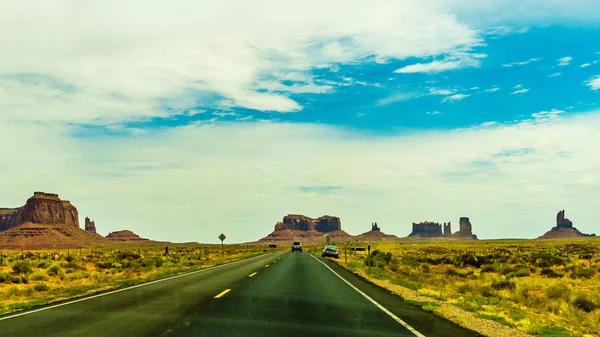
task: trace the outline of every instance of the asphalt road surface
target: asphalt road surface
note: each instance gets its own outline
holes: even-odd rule
[[[241,336],[341,336],[419,336],[436,337],[441,336],[462,337],[478,335],[413,306],[406,304],[394,296],[366,282],[326,259],[314,257],[306,252],[284,253],[273,253],[172,278],[16,314],[0,317],[0,336]]]

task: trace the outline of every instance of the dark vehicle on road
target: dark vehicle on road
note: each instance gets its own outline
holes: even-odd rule
[[[292,247],[292,252],[297,251],[302,252],[302,244],[299,242],[293,242]]]
[[[330,256],[331,257],[338,258],[339,252],[338,254],[338,249],[336,246],[330,245],[326,245],[322,252],[322,257]]]

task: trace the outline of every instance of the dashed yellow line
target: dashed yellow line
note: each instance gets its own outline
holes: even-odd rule
[[[256,272],[255,272],[251,274],[247,277],[252,277],[256,275],[258,273]]]
[[[268,267],[269,267],[269,265],[268,263],[265,267],[265,268]]]
[[[230,290],[231,292],[231,289],[227,289],[225,290],[214,297],[216,299],[221,297],[228,293]]]

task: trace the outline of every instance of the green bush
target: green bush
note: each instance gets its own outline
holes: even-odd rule
[[[14,273],[21,274],[27,274],[31,273],[32,269],[28,261],[18,261],[14,263],[12,267]]]
[[[34,272],[30,275],[30,279],[34,281],[47,281],[49,278],[45,271],[41,270],[39,270]]]
[[[494,280],[491,285],[492,288],[497,290],[506,289],[515,289],[516,286],[514,282],[509,280],[503,279],[496,279],[498,280]]]
[[[59,275],[63,274],[64,273],[62,267],[61,267],[57,264],[52,264],[47,270],[48,275],[52,276]]]
[[[547,288],[546,289],[546,296],[550,299],[559,299],[568,300],[570,296],[571,292],[570,288],[565,284],[561,283],[557,283],[559,284],[552,285]]]
[[[70,274],[66,275],[65,279],[71,281],[69,280],[74,280],[86,278],[89,278],[90,274],[89,272],[85,271],[77,271]]]
[[[45,269],[51,266],[52,264],[52,262],[48,260],[44,260],[44,261],[39,262],[37,266],[38,268],[42,268]]]
[[[573,305],[577,308],[584,311],[589,313],[590,312],[597,310],[599,307],[598,303],[588,294],[586,293],[579,293],[573,302]]]
[[[509,273],[507,276],[507,278],[520,277],[525,277],[530,276],[531,272],[530,271],[528,268],[519,268],[517,271]]]
[[[558,273],[552,269],[548,268],[545,268],[541,270],[540,274],[544,276],[546,276],[550,278],[560,278],[564,276],[563,274]]]
[[[575,266],[571,268],[570,267],[571,271],[569,277],[574,279],[577,278],[584,278],[588,279],[593,277],[596,271],[592,268],[590,268],[579,266]]]
[[[33,286],[33,289],[38,292],[48,291],[50,289],[49,286],[43,283],[41,283]]]
[[[0,271],[0,283],[3,283],[7,281],[8,280],[10,280],[10,274],[6,272],[2,271]]]
[[[141,265],[144,267],[156,267],[156,268],[160,267],[164,264],[164,260],[162,258],[158,257],[155,257],[151,258],[142,260]]]
[[[136,252],[130,251],[126,251],[124,252],[118,252],[115,257],[116,257],[117,260],[122,260],[126,259],[131,260],[139,260],[141,257],[141,255]]]
[[[490,273],[488,272],[495,272],[496,270],[494,266],[495,265],[486,265],[482,267],[481,271],[482,273],[486,272]]]
[[[28,283],[23,281],[27,279],[24,279],[18,275],[14,275],[10,277],[11,283],[15,284]]]

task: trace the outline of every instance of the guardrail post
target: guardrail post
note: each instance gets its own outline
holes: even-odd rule
[[[370,274],[370,269],[372,261],[371,258],[370,254],[371,250],[371,247],[369,242],[368,247],[367,261],[368,269],[368,274]]]
[[[345,264],[347,264],[347,244],[345,241],[344,246],[344,250]]]

